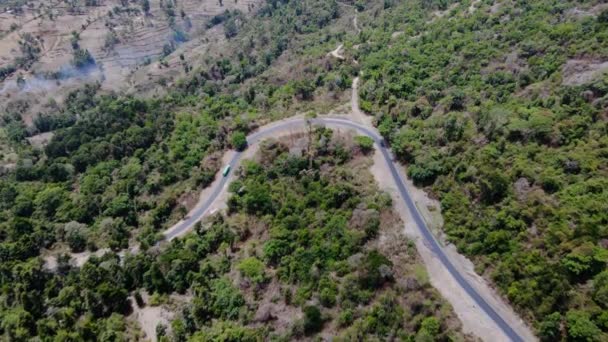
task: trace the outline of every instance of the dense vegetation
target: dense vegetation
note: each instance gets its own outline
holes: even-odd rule
[[[0,121],[0,162],[9,154],[16,163],[0,168],[0,335],[11,340],[137,339],[138,333],[124,317],[140,300],[144,289],[156,298],[184,292],[194,297],[168,329],[158,328],[158,335],[179,340],[290,338],[335,335],[347,341],[371,334],[380,339],[399,337],[422,339],[457,337],[455,321],[417,270],[414,249],[406,243],[391,251],[376,243],[378,225],[391,210],[385,198],[349,172],[355,154],[372,150],[371,140],[358,138],[349,146],[332,141],[330,132],[318,131],[314,159],[288,153],[281,143],[265,145],[265,158],[245,164],[239,180],[232,185],[228,216],[216,216],[205,227],[159,251],[153,247],[163,229],[186,214],[189,196],[211,182],[220,165],[219,156],[227,148],[246,149],[245,135],[259,123],[312,109],[325,110],[343,101],[353,78],[359,71],[361,107],[370,114],[400,160],[407,164],[409,177],[441,199],[446,234],[534,327],[543,340],[605,340],[608,332],[608,171],[608,78],[587,71],[602,67],[608,52],[608,10],[597,1],[514,1],[390,0],[380,1],[267,0],[252,18],[235,10],[210,19],[208,27],[223,25],[228,45],[193,71],[182,58],[189,75],[157,99],[143,99],[113,95],[98,96],[99,85],[90,85],[68,95],[64,104],[48,103],[27,127],[21,117],[29,103],[9,101]],[[78,268],[69,265],[69,256],[62,256],[53,272],[39,255],[46,250],[78,252],[100,248],[113,251]],[[0,71],[0,80],[11,75],[17,66],[30,66],[40,55],[40,42],[33,36],[22,36],[20,45],[22,56]],[[303,319],[286,323],[261,308],[270,302]],[[34,148],[25,138],[52,130],[54,137],[44,148]],[[94,62],[88,52],[76,46],[74,64],[83,67]],[[137,245],[143,252],[120,261],[115,252]],[[345,61],[326,56],[343,41]],[[361,33],[353,29],[351,15],[356,9]],[[189,39],[175,27],[175,41]],[[176,16],[172,5],[164,6],[165,14]],[[150,3],[142,0],[143,11],[148,12]]]
[[[208,226],[172,245],[153,262],[152,267],[158,269],[157,279],[151,284],[142,278],[147,290],[163,293],[193,289],[195,297],[179,318],[172,322],[173,338],[180,339],[191,334],[193,339],[214,339],[222,326],[229,326],[232,332],[240,330],[244,340],[276,338],[286,340],[319,334],[335,335],[344,340],[351,340],[359,335],[384,339],[392,336],[426,338],[438,340],[459,336],[455,329],[452,315],[421,275],[417,278],[413,271],[417,266],[415,249],[403,239],[402,249],[389,258],[380,250],[388,247],[375,244],[375,237],[393,228],[400,230],[400,220],[391,222],[390,198],[376,190],[369,182],[372,178],[363,178],[365,164],[353,157],[359,148],[333,136],[331,131],[319,129],[312,135],[315,142],[312,156],[296,150],[290,153],[286,145],[273,141],[263,143],[257,160],[245,161],[239,172],[240,178],[230,185],[231,196],[228,202],[229,217],[216,216]],[[263,328],[253,328],[263,322]],[[407,288],[407,296],[401,296]]]
[[[254,125],[252,121],[287,115],[298,106],[306,106],[325,89],[338,93],[349,87],[352,68],[323,57],[333,35],[322,30],[338,17],[336,2],[308,1],[304,9],[301,2],[269,2],[250,23],[239,17],[238,32],[229,35],[235,49],[241,49],[241,41],[250,40],[246,52],[206,61],[206,65],[160,99],[143,99],[113,95],[97,95],[100,85],[89,85],[68,95],[64,104],[48,103],[33,121],[33,125],[26,126],[21,116],[30,104],[20,101],[10,102],[2,116],[2,138],[18,156],[16,163],[4,169],[0,183],[0,334],[10,340],[26,340],[38,335],[41,339],[136,339],[138,333],[121,317],[131,311],[127,296],[140,288],[159,293],[195,291],[193,280],[165,281],[156,279],[160,271],[154,253],[129,257],[122,264],[114,253],[90,260],[81,268],[73,267],[68,254],[60,256],[56,268],[41,253],[96,251],[101,248],[115,252],[137,245],[144,253],[158,241],[161,230],[185,215],[188,197],[211,182],[220,165],[218,156],[227,148],[246,148],[244,136]],[[303,74],[288,81],[281,80],[265,81],[265,73],[279,63],[277,59],[291,47],[296,57],[312,51]],[[211,317],[237,320],[236,313],[223,313],[223,302],[207,314],[202,312],[196,327],[202,329]],[[54,132],[51,141],[43,148],[33,147],[25,138],[42,132]],[[230,296],[233,292],[225,279],[202,284]],[[444,336],[453,332],[453,327],[444,324],[441,330],[430,328],[429,332]],[[254,261],[238,266],[243,272],[259,264]],[[80,53],[83,63],[74,63],[80,66],[91,62],[86,53]],[[420,316],[433,315],[434,307],[425,307]],[[240,329],[229,324],[216,327],[223,332],[231,326],[235,332]],[[195,257],[216,253],[217,246]],[[420,329],[412,324],[405,331],[412,333]],[[308,316],[315,317],[316,309],[306,309]],[[230,242],[233,237],[221,237],[220,242]],[[262,110],[272,113],[261,116]],[[174,277],[163,274],[162,279]],[[75,38],[75,51],[79,48]],[[311,39],[319,43],[308,44]]]
[[[216,215],[182,239],[175,240],[160,251],[151,249],[134,255],[127,254],[123,260],[111,251],[100,258],[92,257],[80,268],[68,265],[69,257],[61,257],[54,271],[45,270],[41,260],[35,258],[20,263],[4,261],[2,265],[3,283],[2,332],[9,340],[24,340],[36,335],[44,340],[54,337],[64,340],[113,339],[123,340],[140,338],[136,329],[122,318],[137,306],[144,306],[140,293],[144,291],[161,298],[172,293],[186,293],[192,297],[168,326],[159,326],[156,331],[161,340],[214,340],[222,338],[244,341],[273,338],[279,340],[314,336],[321,333],[349,341],[358,336],[397,337],[420,340],[444,340],[464,337],[457,331],[459,324],[449,308],[429,285],[414,248],[400,233],[402,224],[392,211],[390,197],[376,190],[365,170],[363,151],[355,142],[334,137],[331,131],[320,128],[311,133],[314,143],[310,155],[297,151],[290,153],[287,146],[275,141],[264,143],[258,160],[244,162],[239,179],[230,185],[231,196],[228,202],[228,216]],[[392,228],[396,233],[388,243],[379,244],[375,238],[380,234],[389,234]],[[288,313],[287,317],[276,317],[281,313]]]
[[[461,251],[474,258],[478,271],[490,278],[517,309],[533,322],[542,339],[606,340],[608,330],[608,302],[605,298],[608,254],[608,123],[607,118],[608,80],[605,76],[580,82],[564,66],[568,61],[589,64],[604,60],[608,52],[608,12],[597,10],[598,1],[546,1],[527,2],[465,2],[460,3],[423,1],[385,2],[393,9],[375,12],[367,28],[352,42],[362,44],[352,53],[360,62],[363,80],[360,92],[363,108],[375,114],[379,130],[391,143],[394,151],[408,166],[408,174],[417,184],[425,186],[440,198],[445,219],[445,231]],[[577,17],[575,6],[599,13]]]

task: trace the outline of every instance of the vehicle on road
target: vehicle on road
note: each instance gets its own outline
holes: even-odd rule
[[[229,174],[231,167],[231,165],[227,165],[224,169],[222,173],[223,177],[225,177]]]

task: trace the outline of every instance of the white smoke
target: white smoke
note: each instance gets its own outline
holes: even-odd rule
[[[0,90],[0,95],[20,93],[23,94],[42,93],[51,92],[64,85],[76,82],[80,83],[98,80],[103,77],[104,73],[102,69],[99,65],[95,64],[84,68],[76,68],[71,65],[62,66],[59,71],[47,74],[43,73],[36,73],[32,75],[25,75],[22,82],[18,82],[16,76],[12,79],[4,81]]]

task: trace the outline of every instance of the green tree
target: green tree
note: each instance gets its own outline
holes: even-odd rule
[[[319,309],[315,306],[307,306],[303,308],[304,316],[304,330],[305,334],[310,335],[319,331],[320,331],[323,326],[323,321],[321,313]]]
[[[242,151],[246,149],[248,144],[247,139],[245,133],[241,132],[242,131],[237,131],[232,134],[231,139],[231,143],[234,149],[238,151]]]
[[[53,218],[58,208],[64,204],[67,200],[67,196],[65,192],[62,188],[54,186],[46,188],[37,195],[35,200],[35,204],[39,211],[48,218]]]
[[[75,67],[81,69],[95,64],[95,60],[91,54],[87,49],[83,49],[79,48],[75,50],[74,49],[74,54],[73,58],[72,63]]]
[[[595,276],[593,279],[593,290],[592,294],[593,298],[597,303],[605,308],[608,308],[608,271],[603,271]]]
[[[569,339],[573,341],[599,341],[601,333],[600,329],[590,320],[589,314],[583,311],[571,310],[566,315],[566,325]]]
[[[254,257],[251,257],[244,259],[238,264],[237,268],[241,273],[243,275],[248,278],[255,283],[259,284],[266,281],[265,269],[265,265],[258,259]]]
[[[540,323],[539,332],[539,336],[542,341],[554,341],[558,340],[561,335],[561,320],[562,318],[560,312],[554,312],[546,317],[544,321]]]
[[[368,153],[373,150],[373,147],[374,141],[372,138],[365,136],[357,136],[356,135],[355,140],[357,144],[363,153]]]

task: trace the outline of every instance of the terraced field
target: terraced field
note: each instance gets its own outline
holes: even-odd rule
[[[213,17],[228,11],[239,10],[246,15],[255,11],[260,0],[245,0],[220,2],[216,0],[199,0],[171,1],[151,0],[149,11],[145,14],[140,1],[103,0],[95,2],[95,6],[85,6],[84,1],[71,8],[64,3],[35,1],[19,7],[10,7],[0,10],[0,67],[13,71],[0,78],[0,107],[5,108],[10,102],[25,101],[28,107],[22,116],[28,126],[36,114],[46,111],[45,105],[52,99],[60,103],[66,94],[87,82],[99,82],[103,90],[120,92],[141,90],[151,87],[150,81],[158,79],[172,79],[184,73],[181,55],[185,55],[192,66],[202,59],[210,43],[217,43],[225,39],[222,24],[212,28],[209,23]],[[72,65],[76,43],[79,48],[88,50],[94,59],[96,67],[77,71]],[[31,36],[34,53],[30,57],[28,65],[21,65],[20,60],[24,55],[22,41]],[[156,62],[163,57],[162,65]]]

